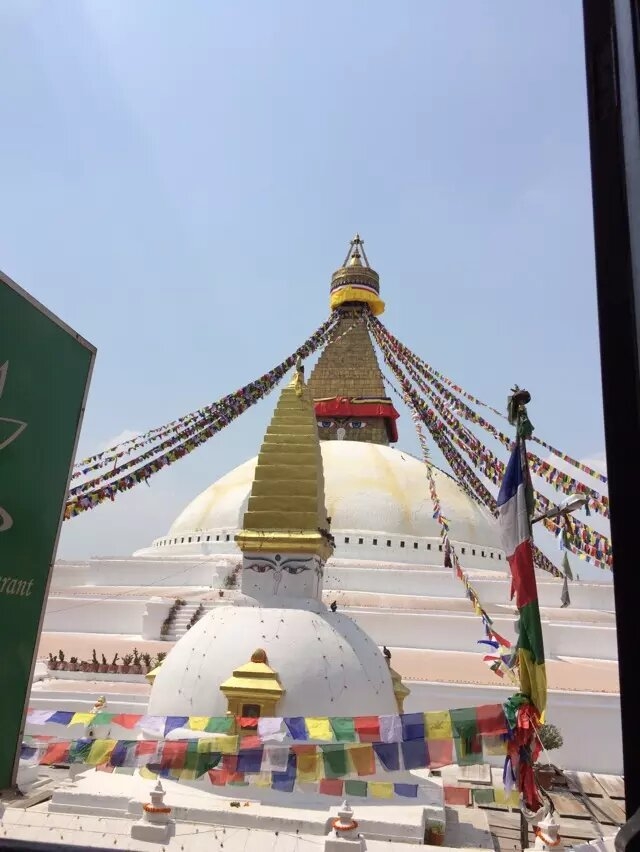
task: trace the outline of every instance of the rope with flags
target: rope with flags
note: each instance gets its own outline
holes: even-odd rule
[[[439,380],[450,387],[454,391],[477,406],[487,409],[501,418],[506,419],[504,413],[492,406],[480,400],[421,359],[405,346],[375,317],[371,316],[370,322],[379,326],[384,334],[400,349],[416,361],[432,380]],[[580,461],[573,458],[537,436],[532,436],[531,440],[544,447],[568,464],[584,472],[603,483],[607,483],[607,476]]]
[[[73,488],[65,508],[65,519],[69,519],[93,508],[108,499],[114,500],[117,494],[124,492],[143,482],[147,483],[152,476],[200,446],[250,407],[270,393],[299,357],[308,357],[324,343],[336,324],[325,323],[292,354],[266,374],[207,408],[208,412],[202,420],[202,428],[191,427],[169,440],[92,482]],[[140,465],[140,461],[145,461],[152,457],[146,464]],[[159,450],[165,451],[158,455]]]
[[[410,365],[402,363],[406,373],[405,380],[412,379],[433,405],[432,409],[407,383],[408,391],[420,411],[422,419],[454,472],[469,495],[495,515],[496,511],[495,499],[453,447],[458,447],[471,461],[474,467],[496,486],[504,475],[505,465],[499,458],[480,442],[472,432],[458,421],[448,405],[430,389]],[[544,518],[544,526],[561,544],[580,558],[598,567],[611,569],[613,560],[611,543],[606,536],[578,519],[572,519],[570,526],[564,525],[553,518]],[[382,325],[378,321],[370,323],[371,333],[382,352],[392,359],[393,370],[397,376],[401,369],[393,356],[398,356],[398,351],[381,331]],[[536,566],[561,579],[565,577],[539,549],[535,548],[534,554]],[[535,491],[536,500],[545,513],[552,509],[553,505],[546,496]],[[536,470],[536,457],[528,453],[527,458]],[[507,446],[511,449],[511,442],[506,436],[502,436]],[[589,503],[593,505],[594,499],[590,496]]]

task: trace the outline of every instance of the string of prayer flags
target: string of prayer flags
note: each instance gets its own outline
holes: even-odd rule
[[[220,401],[194,411],[175,420],[95,454],[82,459],[75,464],[72,479],[109,464],[118,459],[176,430],[209,416],[220,414],[220,406],[226,401],[243,394],[255,383],[251,383]],[[322,325],[290,356],[270,372],[282,371],[281,376],[294,365],[297,357],[305,358],[314,352],[337,327],[337,317],[333,315]]]
[[[449,536],[449,524],[442,512],[425,438],[422,428],[420,413],[410,385],[393,357],[382,342],[378,340],[374,330],[373,335],[380,347],[385,361],[396,376],[403,390],[402,399],[407,404],[413,420],[422,452],[430,490],[430,495],[434,508],[433,518],[440,524],[443,547],[454,571],[455,576],[464,584],[466,594],[476,614],[480,616],[486,636],[491,639],[495,639],[507,649],[511,646],[507,640],[495,633],[492,627],[492,620],[483,606],[467,575],[462,569],[454,546]],[[511,667],[505,661],[511,658],[494,660],[490,668],[498,676],[503,678],[506,673],[515,684],[516,678]],[[466,481],[459,475],[458,480],[461,485]],[[445,453],[446,446],[438,444]],[[471,493],[472,499],[478,501],[477,497]]]
[[[196,449],[271,391],[299,357],[310,355],[321,345],[335,324],[335,320],[326,323],[294,353],[270,372],[215,404],[216,418],[201,421],[202,428],[188,430],[165,442],[164,447],[170,445],[169,449],[159,455],[157,447],[101,477],[75,488],[65,507],[65,521],[91,509],[108,499],[114,500],[117,494],[124,492],[143,482],[148,483],[150,477]],[[146,464],[131,470],[134,465],[151,456],[156,456]],[[113,479],[124,471],[128,471],[125,475]],[[101,485],[106,480],[112,480]]]
[[[226,753],[233,753],[239,743],[244,749],[253,738],[258,745],[267,745],[276,751],[287,746],[281,742],[286,735],[293,741],[305,743],[354,744],[390,744],[422,740],[441,740],[454,738],[463,712],[468,725],[478,734],[494,736],[509,731],[503,704],[494,704],[468,708],[398,714],[346,717],[270,717],[245,719],[241,717],[163,716],[112,713],[101,711],[97,713],[54,710],[28,709],[26,720],[27,729],[56,725],[70,728],[78,725],[99,735],[98,727],[111,728],[119,726],[133,733],[138,732],[155,739],[138,742],[159,742],[174,730],[187,730],[212,734],[197,740],[198,748],[204,752],[218,749]]]
[[[471,499],[483,506],[495,515],[497,510],[495,499],[456,450],[455,446],[459,447],[485,476],[495,482],[504,476],[505,465],[465,428],[449,415],[439,419],[433,411],[415,392],[383,339],[378,336],[374,328],[372,333],[381,350],[386,361],[398,379],[403,389],[402,397],[406,403],[410,397],[409,407],[415,424],[419,419],[426,426],[458,479],[458,483]],[[592,529],[577,518],[572,518],[572,535],[562,537],[559,541],[582,559],[602,568],[612,568],[613,560],[611,544],[607,537]],[[562,580],[563,574],[536,546],[534,553],[536,566]],[[556,536],[561,528],[557,520],[548,518],[543,521],[544,527]],[[541,510],[546,511],[552,507],[551,501],[539,492],[534,492]]]
[[[506,754],[508,730],[501,705],[410,715],[405,734],[414,738],[398,742],[302,743],[245,745],[242,738],[233,737],[233,752],[223,738],[184,740],[124,740],[86,737],[53,742],[49,737],[31,737],[23,744],[21,758],[32,765],[79,764],[117,768],[136,768],[179,780],[191,780],[208,773],[213,784],[261,783],[290,792],[296,784],[360,779],[389,772],[426,768],[439,768],[456,760],[464,764],[481,763],[487,754]],[[425,738],[426,731],[437,736]],[[503,743],[500,751],[496,747],[497,742]]]
[[[397,339],[388,330],[376,317],[370,316],[368,320],[369,324],[378,329],[395,349],[402,353],[404,357],[410,358],[427,373],[431,381],[434,377],[449,386],[454,392],[467,399],[476,405],[487,409],[501,418],[506,419],[504,413],[480,400],[465,390],[443,374],[433,368],[417,356]],[[531,440],[546,448],[559,458],[604,483],[608,481],[606,476],[580,461],[573,458],[536,436],[532,436]]]

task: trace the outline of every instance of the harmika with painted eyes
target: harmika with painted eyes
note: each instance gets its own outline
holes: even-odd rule
[[[320,420],[318,424],[321,429],[336,429],[336,436],[338,440],[344,440],[348,429],[360,430],[366,428],[367,423],[361,420],[343,418],[339,419],[326,419]]]

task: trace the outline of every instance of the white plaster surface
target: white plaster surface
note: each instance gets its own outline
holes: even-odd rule
[[[265,648],[270,665],[278,674],[285,693],[280,701],[278,711],[283,716],[312,715],[362,715],[364,707],[367,714],[387,714],[397,712],[388,666],[379,648],[350,618],[340,613],[332,613],[316,601],[298,600],[296,604],[305,608],[221,606],[209,612],[177,642],[162,665],[153,685],[149,705],[149,714],[182,715],[225,715],[227,702],[219,687],[232,673],[234,669],[248,662],[256,648]]]
[[[423,462],[400,450],[370,443],[329,441],[321,443],[325,482],[325,501],[337,547],[336,555],[343,556],[343,532],[351,530],[366,531],[398,537],[392,549],[407,551],[407,561],[415,561],[413,542],[429,538],[438,543],[440,535],[439,523],[434,519],[427,478]],[[258,457],[239,466],[205,490],[187,506],[173,524],[165,537],[157,540],[163,546],[142,550],[141,554],[164,552],[204,552],[207,531],[234,531],[241,528]],[[483,513],[447,474],[435,469],[434,474],[443,509],[452,526],[452,533],[456,541],[471,542],[494,550],[496,554],[500,549],[499,538],[493,519]],[[386,540],[373,545],[371,536],[366,538],[367,556],[371,558],[386,546]],[[496,570],[504,566],[494,559]]]

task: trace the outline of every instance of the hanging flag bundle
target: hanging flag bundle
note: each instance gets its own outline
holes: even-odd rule
[[[518,657],[521,693],[520,699],[514,703],[515,729],[509,745],[507,775],[514,774],[527,806],[536,811],[540,805],[533,767],[536,751],[535,729],[543,717],[546,708],[547,687],[544,648],[533,556],[531,521],[534,500],[527,463],[525,439],[531,435],[533,427],[527,415],[526,404],[530,399],[530,394],[515,387],[509,402],[509,418],[516,426],[516,439],[498,497],[498,520],[500,533],[512,576],[512,594],[515,598],[519,616],[516,652]]]

